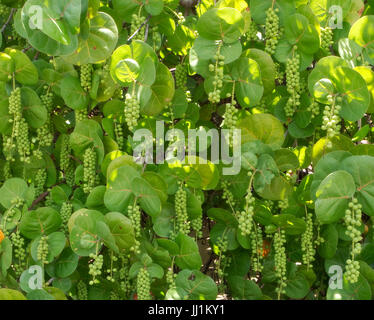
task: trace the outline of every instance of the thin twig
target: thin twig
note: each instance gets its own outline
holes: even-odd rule
[[[147,23],[145,31],[144,42],[146,42],[148,38],[149,30],[149,24]]]
[[[0,31],[1,33],[5,30],[7,26],[10,22],[11,21],[16,10],[17,9],[12,8],[9,16],[7,20],[3,26],[2,27]]]
[[[133,34],[129,37],[127,41],[129,42],[135,35],[136,37],[136,33],[137,35],[138,33],[142,28],[143,26],[147,24],[151,16],[152,15],[148,15],[148,17],[146,19]]]
[[[22,50],[23,54],[24,53],[31,49],[32,47],[33,46],[29,46],[23,49]]]

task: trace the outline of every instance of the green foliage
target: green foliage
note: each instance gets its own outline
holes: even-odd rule
[[[142,300],[214,300],[221,297],[237,300],[286,299],[339,300],[343,299],[372,300],[374,285],[374,158],[372,114],[374,110],[374,26],[373,6],[360,1],[204,0],[185,9],[185,1],[161,1],[1,0],[0,5],[0,146],[0,300],[93,300],[97,299]],[[227,148],[241,164],[235,175],[224,175],[229,163],[211,157],[215,142],[211,136],[191,144],[188,139],[189,128],[201,134],[211,129],[228,130],[229,134],[221,149]],[[136,134],[146,130],[154,135],[153,151],[134,155],[141,143]],[[342,30],[330,26],[330,5],[342,6]],[[34,290],[29,284],[31,267],[41,268],[41,287]],[[184,134],[170,139],[158,135],[161,130],[178,129]],[[337,267],[341,270],[341,287],[331,286],[330,279]],[[184,162],[173,158],[181,143],[186,154]],[[165,163],[156,162],[162,151],[171,151]],[[145,163],[146,156],[153,157],[153,164]],[[240,144],[235,132],[240,131]]]

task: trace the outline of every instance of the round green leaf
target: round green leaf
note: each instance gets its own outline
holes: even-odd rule
[[[21,87],[21,98],[23,110],[23,114],[28,123],[30,127],[35,128],[39,128],[43,126],[47,120],[47,110],[34,90],[27,87]]]
[[[81,110],[87,107],[89,100],[87,94],[81,86],[80,80],[78,78],[71,76],[67,76],[62,79],[60,83],[61,95],[67,105],[71,108],[75,110]]]
[[[111,16],[104,12],[100,12],[89,21],[89,28],[87,37],[80,35],[79,39],[78,48],[75,52],[68,56],[64,56],[64,59],[74,64],[92,64],[106,60],[112,53],[116,46],[118,39],[118,31],[116,23]]]
[[[264,88],[262,83],[261,72],[259,65],[255,60],[246,57],[242,57],[234,63],[232,71],[232,76],[235,81],[235,92],[237,96],[238,102],[243,106],[247,107],[251,107],[257,105],[261,99],[264,91]]]
[[[108,183],[107,190],[104,196],[104,201],[105,205],[109,210],[113,211],[126,212],[128,207],[130,203],[134,198],[132,181],[133,183],[134,178],[140,177],[140,173],[133,168],[127,165],[114,169],[108,177]]]
[[[50,207],[42,207],[35,210],[29,212],[22,217],[20,225],[20,231],[22,235],[29,239],[34,239],[42,235],[48,235],[58,230],[62,222],[60,215],[56,210]]]
[[[18,82],[24,85],[35,85],[38,81],[38,72],[36,68],[30,60],[26,54],[19,50],[12,48],[5,49],[5,53],[9,55],[12,59],[14,61],[15,77]]]
[[[339,170],[328,175],[320,184],[316,192],[317,199],[315,203],[315,209],[317,217],[321,224],[328,224],[336,222],[345,215],[345,211],[348,207],[349,200],[354,194],[356,190],[355,184],[352,175],[345,171]]]
[[[273,149],[278,149],[283,145],[284,139],[284,129],[282,123],[276,118],[270,114],[254,114],[246,117],[242,119],[238,122],[237,127],[242,130],[242,144],[253,141],[259,140],[268,145]]]
[[[210,40],[223,40],[224,42],[231,43],[236,41],[242,34],[244,30],[244,20],[242,15],[239,10],[232,8],[226,7],[224,8],[214,8],[210,9],[201,16],[198,21],[197,26],[197,30],[200,36]]]

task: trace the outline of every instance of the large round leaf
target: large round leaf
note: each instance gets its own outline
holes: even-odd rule
[[[196,270],[193,271],[189,270],[184,270],[179,272],[177,277],[175,281],[176,287],[175,289],[171,289],[167,292],[166,297],[167,300],[214,300],[217,298],[218,290],[216,285],[212,278]]]
[[[202,15],[198,21],[197,28],[199,35],[207,39],[212,40],[223,40],[224,42],[231,43],[236,41],[242,34],[244,30],[244,20],[242,15],[239,10],[232,8],[226,7],[224,8],[213,8],[209,10]]]
[[[12,48],[7,48],[4,52],[11,57],[14,62],[14,67],[15,71],[14,72],[16,80],[20,83],[24,85],[35,85],[38,81],[38,72],[36,68],[30,60],[26,54],[19,50]]]
[[[7,82],[11,79],[8,78],[13,74],[15,66],[13,59],[8,54],[4,53],[0,53],[0,81]]]
[[[271,93],[275,87],[275,77],[276,71],[274,63],[270,55],[264,51],[255,48],[251,48],[243,52],[243,56],[245,56],[256,61],[260,67],[262,83],[264,87],[264,96]]]
[[[353,156],[345,159],[341,164],[341,168],[345,170],[351,174],[355,182],[357,191],[356,196],[363,207],[363,211],[370,216],[374,216],[374,157],[363,155],[361,156]]]
[[[152,85],[155,79],[150,76],[150,72],[153,73],[155,72],[155,67],[158,61],[156,54],[150,46],[144,42],[139,40],[134,40],[136,41],[132,41],[130,45],[123,45],[117,48],[113,53],[111,59],[110,69],[111,75],[114,80],[120,84],[128,86],[131,84],[131,80],[130,73],[123,67],[125,67],[121,61],[127,61],[130,63],[131,59],[136,62],[131,62],[132,67],[129,69],[134,70],[134,63],[136,63],[139,67],[136,78],[140,84],[144,83],[144,85]],[[116,77],[118,73],[119,77]]]
[[[140,207],[149,215],[153,218],[156,218],[161,212],[161,202],[157,193],[148,182],[144,179],[136,177],[131,183],[133,191],[135,195],[139,200]]]
[[[75,220],[72,228],[70,232],[70,240],[71,248],[76,255],[83,256],[88,256],[92,253],[95,253],[98,249],[100,245],[100,241],[97,232],[97,223],[102,221],[103,217],[97,218],[96,214],[90,214],[90,210],[88,210],[83,214],[77,216]]]
[[[28,123],[30,127],[35,128],[39,128],[43,126],[47,120],[47,110],[34,90],[27,87],[21,87],[21,97],[23,112],[23,114]]]
[[[13,178],[6,180],[0,189],[0,202],[2,206],[8,209],[13,206],[13,201],[18,199],[25,200],[30,205],[33,199],[34,195],[33,190],[28,188],[27,183],[23,180],[19,178]]]
[[[60,214],[54,209],[50,207],[42,207],[35,210],[29,212],[24,215],[21,220],[20,227],[20,231],[22,235],[29,239],[34,239],[42,235],[48,235],[58,230],[62,222]]]
[[[139,172],[133,168],[127,165],[114,169],[108,177],[108,183],[107,190],[104,196],[104,201],[105,205],[109,210],[113,211],[126,212],[130,202],[134,199],[134,195],[132,189],[132,183],[135,178],[140,177]]]
[[[89,30],[86,31],[89,35],[80,35],[79,40],[78,49],[70,55],[63,58],[74,64],[92,64],[106,60],[112,53],[116,46],[118,39],[118,31],[116,23],[111,16],[104,12],[100,12],[89,21]]]
[[[313,25],[309,23],[308,19],[304,15],[296,13],[298,14],[291,15],[286,18],[285,25],[285,36],[291,45],[297,45],[298,50],[311,54],[315,53],[319,48],[320,44],[318,32]]]
[[[353,40],[362,47],[364,51],[372,64],[374,61],[374,31],[372,27],[374,23],[374,15],[368,15],[370,16],[365,16],[361,18],[357,21],[355,23],[351,28],[349,34],[349,39]]]
[[[374,113],[374,73],[371,69],[370,67],[362,66],[354,68],[354,69],[357,73],[358,72],[365,81],[371,97],[369,107],[367,111],[369,113]]]
[[[343,160],[351,156],[352,154],[346,151],[336,151],[329,153],[323,157],[322,157],[315,167],[315,171],[313,177],[312,184],[310,189],[311,197],[314,201],[316,198],[316,191],[323,179],[335,171],[341,169],[341,165]]]
[[[276,118],[270,114],[253,114],[242,119],[238,122],[237,127],[242,130],[242,144],[253,141],[259,140],[268,145],[273,149],[278,149],[283,145],[284,139],[284,129],[282,123]]]
[[[150,86],[141,85],[138,90],[138,98],[140,102],[142,115],[154,116],[159,114],[172,100],[174,95],[175,88],[174,79],[171,73],[167,67],[163,63],[158,63],[156,70],[156,78],[153,84]]]
[[[80,80],[78,78],[71,76],[67,76],[62,79],[60,83],[61,95],[67,105],[71,108],[75,110],[81,110],[86,108],[88,104],[89,100],[88,96],[81,86]]]
[[[261,72],[259,65],[255,60],[246,57],[242,57],[234,63],[232,71],[232,76],[235,81],[235,91],[237,98],[239,102],[242,106],[251,107],[257,105],[261,99],[264,91],[264,88],[262,83]]]
[[[180,249],[179,253],[176,257],[175,263],[182,269],[199,270],[202,264],[201,255],[200,257],[199,250],[197,244],[194,239],[186,235],[179,233],[176,239],[176,243],[177,243]]]
[[[336,222],[344,216],[349,202],[356,190],[355,184],[352,175],[345,171],[339,170],[327,176],[320,184],[316,192],[317,199],[315,203],[315,209],[317,217],[321,224],[327,224]]]
[[[134,228],[131,223],[130,219],[120,213],[116,212],[111,212],[105,215],[105,220],[110,229],[110,230],[113,235],[115,239],[116,244],[121,252],[129,252],[131,248],[135,246],[135,235]]]
[[[17,28],[17,32],[25,36],[30,44],[40,52],[51,55],[67,55],[72,53],[78,48],[78,35],[74,34],[63,19],[59,20],[59,24],[64,30],[60,34],[60,38],[66,40],[61,42],[55,40],[39,29],[34,27],[32,22],[35,21],[35,17],[30,17],[27,12],[36,12],[30,6],[26,6],[20,10],[19,10],[17,15],[15,16]],[[59,15],[56,13],[53,19],[48,18],[52,23],[54,19],[60,19]],[[44,10],[40,5],[43,1],[34,0],[39,3],[35,5]]]
[[[65,278],[70,276],[76,269],[78,265],[79,260],[79,256],[77,255],[68,247],[62,253],[54,264],[55,266],[55,272],[57,277],[61,278]]]

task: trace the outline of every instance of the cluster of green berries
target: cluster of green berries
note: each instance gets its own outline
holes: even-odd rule
[[[49,87],[48,86],[44,86],[43,89],[46,90],[45,94],[41,95],[40,98],[42,103],[46,108],[49,112],[51,112],[53,108],[53,100],[54,96],[52,92],[49,91]]]
[[[203,218],[201,217],[197,217],[199,218],[192,219],[191,222],[191,228],[196,232],[196,236],[197,238],[201,238],[203,235],[202,229],[203,225]]]
[[[8,179],[12,178],[12,174],[11,169],[10,162],[6,161],[3,168],[3,173],[4,181],[8,180]]]
[[[16,147],[18,152],[21,162],[30,163],[30,151],[29,130],[28,125],[26,121],[22,116],[21,88],[15,88],[11,93],[9,99],[9,114],[13,115],[13,119],[9,121],[13,123],[13,132],[16,139],[16,145],[13,141],[13,136],[6,139],[4,147],[6,155],[7,161],[14,161],[13,151]]]
[[[186,235],[190,233],[190,222],[188,218],[187,205],[187,193],[183,186],[183,185],[182,181],[181,183],[180,181],[178,189],[175,195],[175,202],[176,222],[176,226],[177,232],[180,232]]]
[[[73,212],[73,206],[69,201],[65,201],[62,205],[60,211],[61,218],[62,220],[62,228],[66,235],[68,232],[68,222]]]
[[[362,224],[362,205],[358,203],[358,199],[354,198],[349,203],[348,208],[345,213],[344,221],[347,228],[346,233],[352,240],[352,244],[351,259],[346,260],[346,270],[345,275],[347,280],[351,283],[357,283],[359,275],[359,270],[360,266],[358,261],[355,261],[355,257],[361,253],[362,247],[360,241],[362,240],[362,236],[360,230],[358,229]]]
[[[316,247],[320,245],[325,242],[325,239],[321,236],[320,231],[321,226],[319,222],[317,221],[315,221],[317,236],[314,242],[314,243]]]
[[[40,195],[43,192],[45,183],[47,178],[47,174],[46,169],[42,168],[40,170],[39,168],[35,176],[35,193],[36,195]]]
[[[289,207],[289,203],[288,198],[285,198],[285,199],[278,201],[278,207],[282,210],[284,210],[288,208]]]
[[[136,126],[138,125],[138,121],[140,116],[140,103],[135,94],[133,94],[127,93],[126,96],[124,112],[125,114],[125,120],[128,127],[130,131],[133,131]]]
[[[157,26],[153,26],[151,29],[152,35],[153,47],[155,50],[159,49],[160,45],[161,45],[162,39]]]
[[[275,67],[275,80],[280,84],[282,84],[284,80],[285,75],[285,71],[283,69],[281,64],[277,62],[274,63]]]
[[[126,298],[129,294],[131,290],[131,283],[129,277],[129,269],[128,265],[123,265],[119,270],[120,288],[123,293],[123,294]]]
[[[66,181],[69,186],[73,186],[74,184],[74,179],[75,175],[74,170],[74,165],[70,156],[71,155],[71,151],[70,140],[68,135],[63,135],[61,139],[60,162],[60,168],[61,170],[64,174],[65,178]]]
[[[147,269],[145,268],[141,268],[137,276],[137,292],[138,300],[151,300],[150,289],[151,281],[149,273]]]
[[[180,25],[184,23],[185,22],[185,18],[182,12],[178,12],[177,15],[178,22],[176,22]]]
[[[306,217],[306,229],[301,238],[301,248],[303,253],[302,258],[303,263],[307,266],[308,269],[312,268],[312,263],[315,259],[315,250],[313,240],[313,223],[312,214],[308,213]]]
[[[28,124],[24,118],[21,118],[20,121],[15,123],[15,131],[14,129],[17,145],[17,149],[20,156],[20,160],[25,163],[30,163],[30,156],[31,152],[30,151],[29,130]]]
[[[140,252],[140,241],[136,240],[135,239],[135,243],[134,246],[130,247],[130,251],[135,254],[140,254],[141,250]]]
[[[21,93],[21,89],[18,87],[12,91],[9,97],[9,114],[14,116],[14,121],[20,120],[22,116],[22,112]]]
[[[308,106],[307,111],[311,112],[311,117],[312,119],[319,115],[320,114],[320,110],[319,105],[317,102],[313,100],[311,104]]]
[[[228,245],[228,240],[226,235],[224,236],[223,236],[217,239],[217,246],[220,252],[222,253],[227,251]]]
[[[81,87],[87,92],[89,92],[91,90],[92,84],[92,73],[93,69],[91,64],[85,64],[81,66],[80,67],[80,77]]]
[[[51,131],[51,124],[49,121],[46,123],[41,127],[37,129],[37,139],[39,142],[39,147],[49,147],[52,145],[54,136],[53,135]]]
[[[6,228],[5,227],[7,222],[11,222],[18,211],[24,204],[24,200],[18,197],[17,197],[11,200],[11,207],[7,210],[6,211],[3,217],[2,225],[1,229],[5,229],[3,230],[6,231]]]
[[[332,104],[330,107],[330,105],[326,105],[324,110],[323,113],[323,122],[321,128],[323,130],[327,132],[327,137],[330,139],[339,134],[341,129],[341,124],[340,126],[341,119],[339,115],[341,108],[341,106]]]
[[[3,4],[0,4],[0,18],[7,18],[9,15],[11,11],[11,8]]]
[[[325,27],[327,28],[321,28],[321,47],[325,52],[329,53],[330,51],[330,45],[331,47],[334,43],[333,38],[333,30],[329,27]]]
[[[176,287],[175,283],[175,279],[177,275],[174,272],[172,268],[169,268],[166,274],[166,281],[169,287],[169,289],[174,288]]]
[[[216,267],[216,271],[219,278],[219,279],[223,279],[226,275],[225,273],[225,269],[230,265],[231,261],[230,257],[227,256],[226,253],[228,249],[228,239],[226,235],[224,235],[217,239],[217,246],[219,250],[219,257],[218,262]]]
[[[224,199],[228,205],[232,208],[236,207],[235,206],[235,202],[234,197],[232,193],[229,189],[229,183],[225,181],[222,181],[221,183],[223,191],[222,197],[223,201]]]
[[[185,64],[178,64],[176,67],[175,71],[175,75],[176,87],[185,90],[187,89],[186,82],[187,84],[187,68]]]
[[[143,16],[138,15],[133,13],[131,23],[130,34],[133,35],[142,25],[145,21],[147,19]],[[135,40],[144,40],[145,32],[144,28],[141,28],[137,33],[132,39]]]
[[[266,12],[265,36],[266,42],[265,51],[271,55],[273,55],[275,52],[279,39],[280,30],[279,23],[279,18],[277,14],[280,10],[277,8],[270,7]]]
[[[128,206],[128,215],[134,228],[136,237],[138,237],[138,239],[141,235],[141,212],[140,207],[136,204],[133,206]]]
[[[38,243],[37,252],[37,260],[42,262],[42,264],[48,264],[48,255],[49,251],[48,240],[48,236],[44,235],[42,235]]]
[[[7,209],[4,214],[1,221],[1,229],[4,230],[5,233],[7,229],[6,227],[6,224],[12,222],[13,218],[16,214],[17,213],[17,209],[14,207],[10,207],[12,208]]]
[[[253,271],[256,272],[262,272],[263,268],[263,266],[261,262],[263,259],[263,235],[261,227],[255,225],[255,230],[252,231],[250,235],[251,247],[252,254],[251,265]]]
[[[214,56],[215,64],[209,64],[209,71],[214,73],[214,77],[213,82],[214,89],[213,92],[209,92],[208,96],[208,100],[212,103],[217,103],[220,101],[221,91],[222,86],[223,88],[224,68],[224,62],[225,58],[224,56],[220,54],[222,43],[221,41],[218,46],[216,54]]]
[[[262,263],[263,257],[264,257],[263,244],[262,230],[261,228],[257,226],[255,232],[252,232],[250,236],[252,253],[251,261],[251,265],[253,272],[262,272],[262,271],[264,267]]]
[[[116,138],[116,141],[118,145],[119,149],[119,150],[123,150],[124,146],[124,135],[122,123],[121,123],[116,119],[114,119],[114,130]]]
[[[54,97],[53,93],[49,91],[49,87],[44,85],[44,90],[46,90],[45,94],[41,95],[40,98],[43,104],[47,110],[47,119],[45,123],[41,128],[37,128],[37,141],[39,142],[39,148],[34,151],[34,155],[41,160],[43,155],[41,151],[40,152],[40,147],[49,147],[52,145],[54,137],[50,114],[53,109],[53,97]]]
[[[92,280],[90,280],[89,284],[92,285],[99,283],[99,282],[96,278],[96,277],[101,275],[102,273],[103,259],[103,255],[99,254],[100,255],[92,253],[88,256],[92,259],[93,259],[93,262],[89,264],[89,275],[93,276],[92,277]]]
[[[287,86],[287,90],[290,95],[285,107],[285,112],[287,117],[292,117],[295,112],[300,105],[300,92],[301,88],[300,83],[300,71],[299,73],[300,65],[300,55],[296,53],[293,57],[287,60],[286,71]]]
[[[250,23],[249,28],[245,36],[248,41],[253,41],[258,40],[258,36],[257,35],[258,31],[256,23],[251,19]]]
[[[286,239],[284,230],[280,230],[274,234],[274,240],[273,242],[275,254],[274,256],[275,268],[275,273],[279,283],[278,294],[284,294],[284,283],[287,279],[286,274],[287,276],[287,261],[285,247]]]
[[[237,105],[237,104],[236,100],[232,99],[232,100],[230,103],[226,103],[226,107],[224,115],[224,125],[229,129],[234,129],[236,126],[238,120],[237,113],[238,112],[235,106]],[[226,95],[229,97],[232,95],[230,94]]]
[[[11,234],[10,238],[13,246],[13,250],[14,256],[17,260],[18,261],[17,263],[13,261],[13,265],[15,272],[16,276],[20,276],[26,267],[26,252],[24,247],[25,245],[25,241],[18,229],[17,231]]]
[[[82,121],[88,118],[88,112],[86,108],[85,108],[81,110],[75,110],[75,121],[78,122]]]
[[[247,194],[245,198],[245,209],[240,212],[238,220],[239,224],[239,228],[243,236],[246,236],[250,234],[252,229],[253,223],[254,208],[255,198],[252,193],[251,189],[251,185],[247,190]]]
[[[111,262],[111,268],[106,270],[108,274],[108,276],[106,278],[107,280],[112,282],[113,284],[115,281],[114,275],[118,270],[117,268],[113,268],[113,264],[118,261],[118,258],[112,253],[110,258]]]
[[[96,184],[96,155],[95,151],[91,148],[87,148],[85,151],[83,161],[83,190],[86,194],[90,193],[95,186]]]
[[[81,279],[77,284],[77,296],[78,300],[87,300],[88,298],[88,293],[87,286]]]

